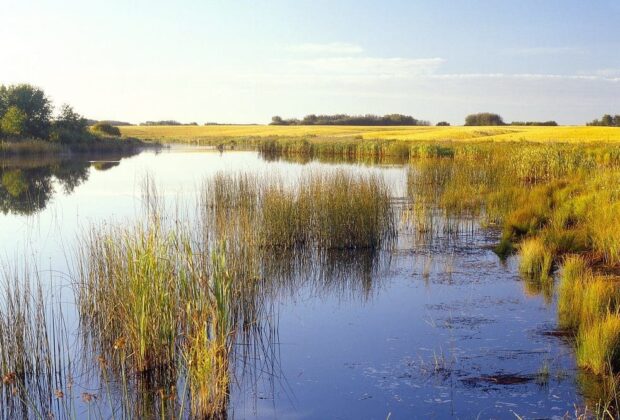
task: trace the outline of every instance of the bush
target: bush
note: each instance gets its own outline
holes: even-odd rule
[[[500,126],[505,124],[501,116],[497,114],[491,113],[479,113],[475,114],[471,114],[466,117],[465,124],[467,126]]]
[[[449,126],[451,125],[447,122],[445,121],[441,121],[437,123],[436,126]]]
[[[111,124],[103,122],[101,122],[92,126],[91,130],[94,132],[101,134],[112,136],[120,136],[121,134],[120,129],[117,127],[111,125]]]

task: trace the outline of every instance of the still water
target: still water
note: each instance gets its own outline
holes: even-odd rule
[[[533,289],[519,278],[515,257],[502,261],[490,250],[497,241],[497,232],[481,229],[473,220],[459,234],[422,239],[413,230],[401,225],[397,244],[370,262],[362,256],[333,256],[333,268],[318,276],[302,270],[290,275],[297,277],[272,296],[266,351],[234,363],[229,416],[233,418],[504,418],[560,418],[584,403],[582,378],[576,369],[571,344],[551,333],[557,324],[554,297]],[[339,170],[380,173],[390,185],[396,202],[406,195],[406,165],[365,165],[264,161],[256,152],[217,152],[203,148],[175,147],[159,152],[146,152],[130,157],[104,156],[65,160],[4,160],[0,165],[2,185],[0,189],[0,255],[5,266],[25,263],[38,269],[45,284],[61,288],[70,281],[71,255],[80,246],[79,235],[91,226],[106,223],[130,223],[141,214],[145,178],[153,182],[165,200],[193,207],[204,179],[220,172],[253,172],[295,179],[306,170]],[[72,298],[64,300],[71,314]]]

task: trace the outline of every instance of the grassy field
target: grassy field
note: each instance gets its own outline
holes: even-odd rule
[[[133,126],[119,127],[123,135],[143,139],[167,141],[198,142],[217,138],[268,137],[276,136],[287,137],[305,137],[309,136],[330,137],[356,137],[368,140],[379,139],[383,140],[434,141],[466,140],[471,141],[498,141],[569,142],[620,142],[620,129],[613,127],[570,126],[552,127],[499,126],[487,127],[464,127],[460,126],[446,127],[409,126],[395,127],[361,126],[273,126],[251,125],[219,126]]]

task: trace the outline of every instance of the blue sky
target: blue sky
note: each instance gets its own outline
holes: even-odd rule
[[[172,119],[201,122],[269,122],[271,115],[300,116],[310,113],[406,113],[425,120],[461,123],[467,113],[482,111],[499,112],[507,120],[555,119],[563,124],[580,124],[606,113],[620,113],[620,1],[523,1],[176,1],[26,1],[0,0],[0,83],[29,82],[43,87],[58,105],[65,101],[90,118],[138,121],[150,119]]]

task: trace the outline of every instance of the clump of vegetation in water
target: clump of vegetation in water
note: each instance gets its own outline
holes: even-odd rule
[[[313,173],[304,174],[294,186],[285,186],[281,180],[274,178],[261,182],[244,175],[215,176],[207,188],[205,199],[207,206],[234,225],[236,219],[252,229],[252,240],[246,235],[244,239],[254,241],[262,247],[274,248],[379,249],[384,243],[395,235],[396,229],[389,188],[380,177],[374,176],[351,175],[343,172],[325,174]],[[231,220],[230,213],[235,211],[235,217]]]
[[[532,238],[521,243],[520,250],[520,264],[519,268],[521,273],[530,279],[539,280],[545,282],[550,280],[550,275],[552,268],[554,253],[552,249],[544,244],[539,238]]]

